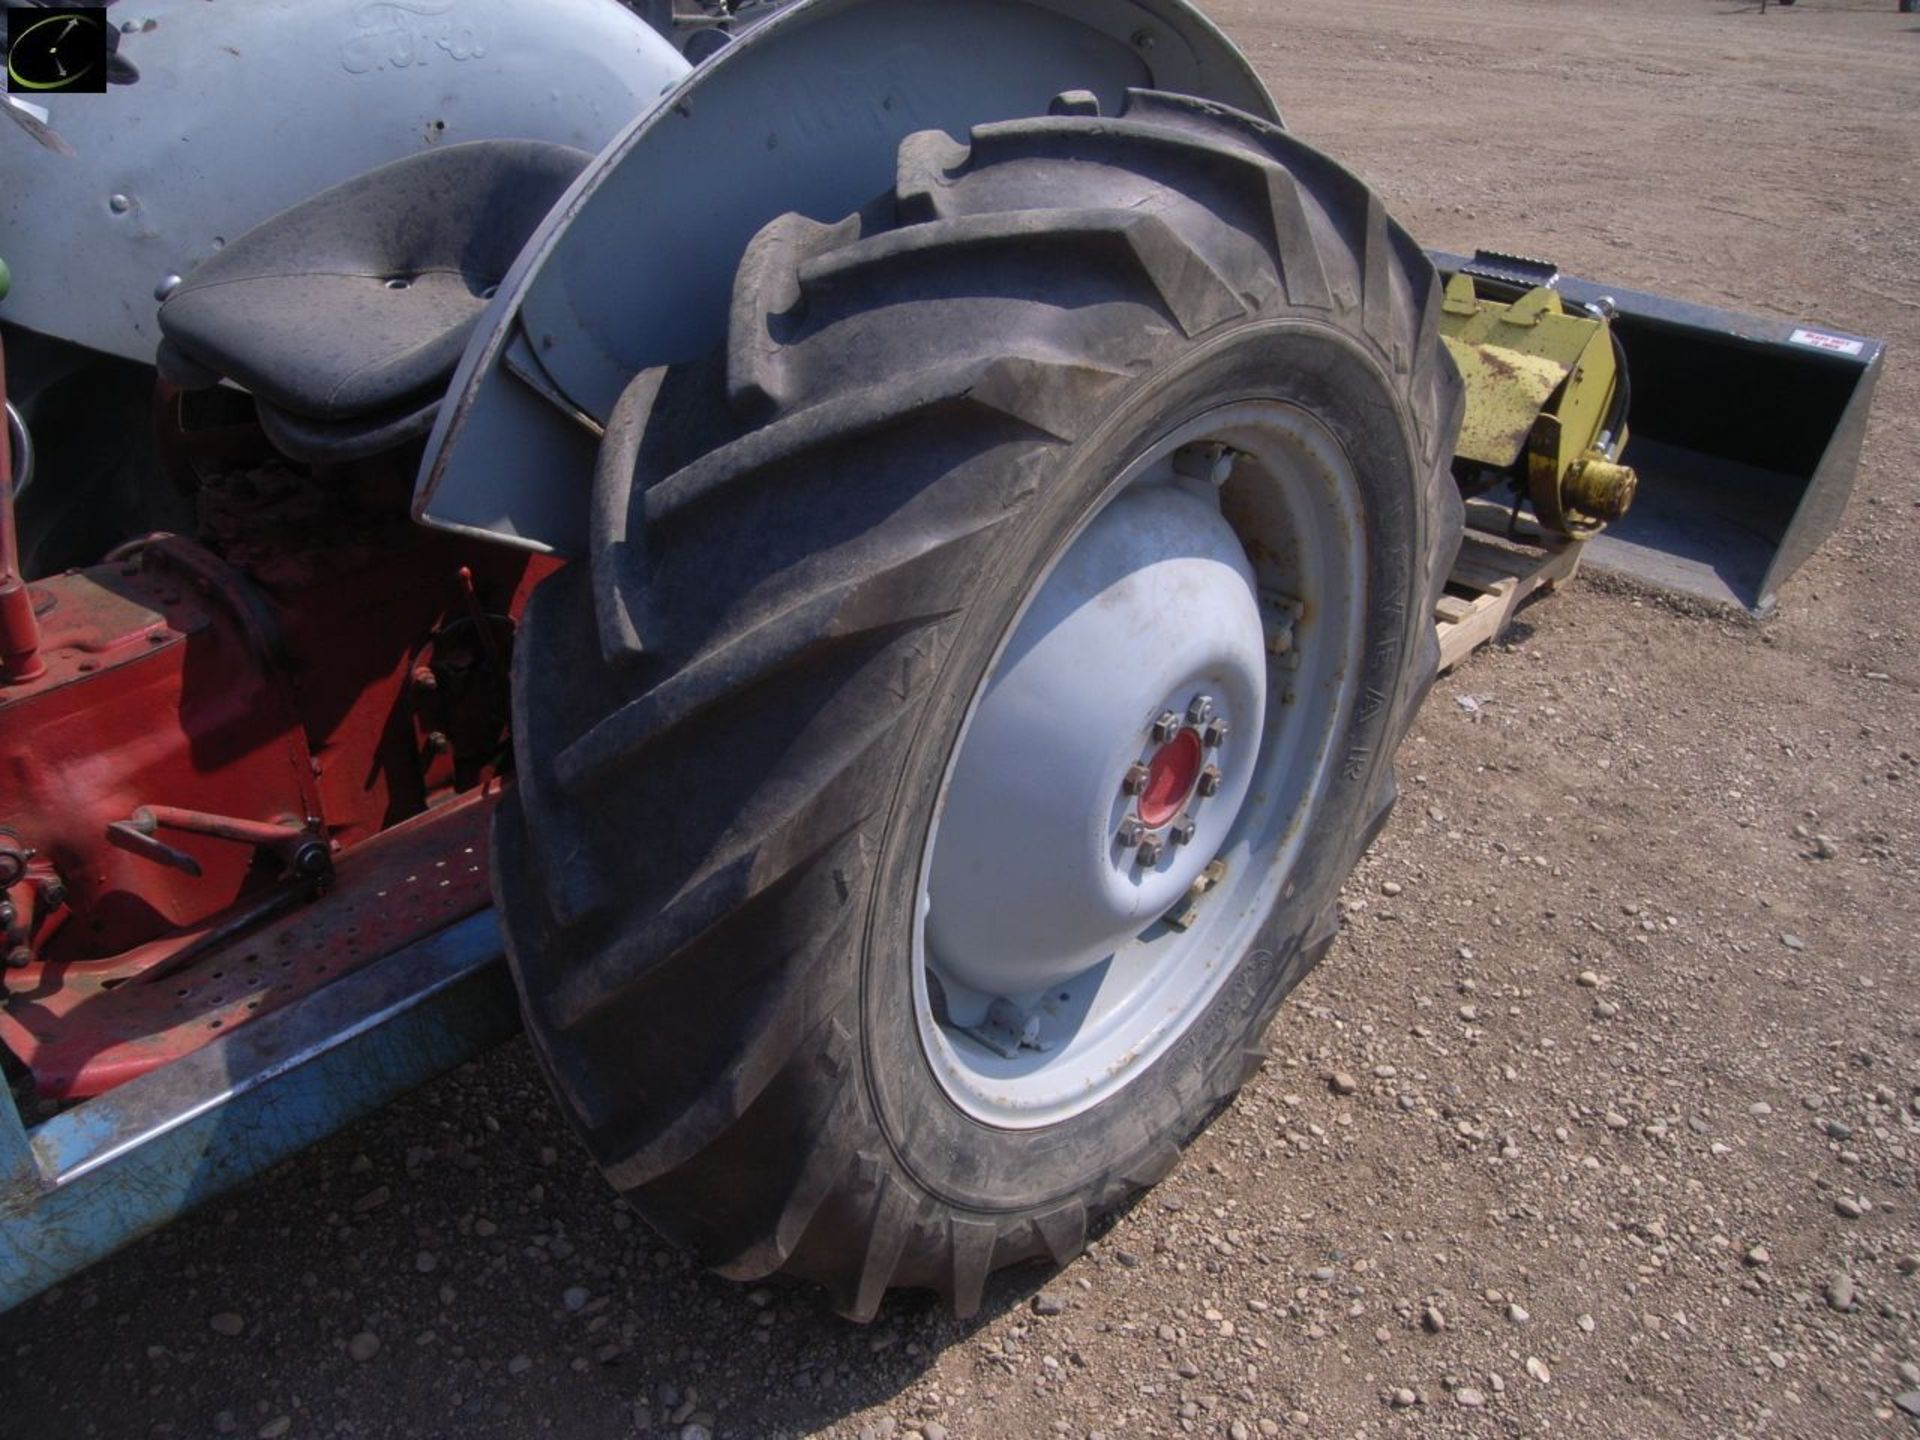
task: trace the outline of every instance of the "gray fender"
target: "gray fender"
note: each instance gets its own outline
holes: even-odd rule
[[[97,350],[151,363],[158,340],[156,289],[255,224],[324,188],[424,148],[463,140],[530,137],[597,152],[687,72],[687,64],[665,39],[615,0],[122,0],[109,14],[122,29],[120,52],[139,69],[138,81],[100,94],[46,96],[50,126],[76,153],[57,154],[0,114],[0,251],[14,275],[0,318]]]
[[[935,128],[963,138],[975,124],[1045,113],[1052,97],[1066,90],[1091,90],[1113,114],[1129,87],[1151,87],[1210,99],[1277,120],[1273,101],[1238,50],[1183,0],[804,0],[757,26],[693,72],[596,158],[529,241],[463,357],[429,442],[414,500],[415,517],[432,526],[493,537],[534,550],[577,556],[585,549],[590,478],[599,434],[619,393],[640,370],[702,356],[723,339],[734,269],[750,238],[770,219],[790,211],[833,222],[871,201],[892,183],[897,146],[908,133]]]

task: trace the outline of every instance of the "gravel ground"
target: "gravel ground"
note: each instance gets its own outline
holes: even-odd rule
[[[1382,0],[1217,0],[1211,11],[1262,67],[1296,127],[1368,176],[1427,244],[1546,252],[1576,274],[1885,336],[1893,345],[1847,526],[1791,587],[1768,625],[1683,611],[1622,585],[1584,576],[1439,685],[1404,757],[1405,801],[1347,890],[1345,936],[1274,1026],[1271,1063],[1172,1174],[1065,1270],[1002,1276],[981,1319],[962,1326],[912,1296],[890,1302],[872,1328],[844,1325],[808,1289],[739,1287],[698,1273],[623,1210],[566,1135],[522,1044],[512,1044],[0,1320],[0,1434],[25,1436],[942,1437],[1358,1435],[1855,1436],[1910,1433],[1920,1393],[1920,1087],[1914,971],[1920,831],[1915,575],[1920,556],[1920,395],[1906,357],[1920,350],[1920,22],[1885,3],[1756,8],[1728,0],[1467,0],[1423,8]]]

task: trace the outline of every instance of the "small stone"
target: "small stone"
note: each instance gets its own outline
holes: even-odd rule
[[[1428,1305],[1425,1309],[1423,1315],[1423,1323],[1428,1332],[1439,1333],[1446,1331],[1447,1322],[1443,1312],[1436,1306]]]
[[[1403,1387],[1394,1389],[1390,1400],[1395,1408],[1410,1408],[1416,1404],[1418,1397],[1412,1389]]]
[[[348,1341],[348,1354],[355,1362],[364,1363],[374,1358],[381,1350],[381,1343],[378,1337],[370,1331],[360,1331]]]
[[[1770,1116],[1773,1112],[1771,1105],[1763,1100],[1751,1104],[1748,1108],[1750,1116],[1763,1117]]]
[[[1896,1268],[1902,1275],[1912,1275],[1920,1271],[1920,1254],[1910,1254],[1902,1255],[1896,1262]]]
[[[507,1367],[508,1373],[515,1376],[523,1374],[530,1370],[533,1362],[530,1357],[522,1353],[516,1355],[509,1360]]]
[[[712,1431],[705,1425],[698,1422],[689,1422],[682,1427],[679,1433],[679,1440],[712,1440]]]
[[[1866,1212],[1867,1208],[1861,1201],[1853,1197],[1841,1196],[1834,1203],[1834,1209],[1842,1218],[1855,1219],[1861,1218]]]
[[[1544,1385],[1551,1382],[1551,1371],[1545,1363],[1537,1357],[1529,1356],[1525,1362],[1525,1367],[1529,1375],[1539,1383]]]
[[[291,1416],[283,1414],[267,1421],[255,1432],[259,1440],[277,1440],[288,1433],[292,1424]]]
[[[1912,1416],[1920,1417],[1920,1388],[1896,1396],[1894,1402],[1896,1406],[1906,1413]]]
[[[920,1426],[922,1440],[949,1440],[949,1433],[944,1425],[934,1421],[927,1421]]]
[[[1459,1018],[1464,1021],[1472,1022],[1477,1020],[1477,1007],[1471,1004],[1464,1004],[1458,1008]]]
[[[1813,852],[1816,857],[1823,860],[1836,858],[1840,852],[1837,844],[1832,837],[1822,834],[1816,834],[1813,838]]]
[[[1334,1093],[1341,1095],[1352,1095],[1358,1090],[1358,1081],[1349,1073],[1342,1071],[1336,1071],[1330,1077],[1329,1083]]]
[[[1456,1391],[1454,1397],[1456,1405],[1463,1408],[1476,1409],[1484,1407],[1486,1403],[1486,1398],[1483,1392],[1475,1387],[1462,1387]]]
[[[1603,1019],[1611,1019],[1617,1017],[1619,1010],[1618,1005],[1613,1002],[1605,1000],[1598,1000],[1592,1010],[1596,1018]]]
[[[1058,1316],[1066,1310],[1066,1297],[1058,1292],[1043,1290],[1035,1295],[1031,1303],[1035,1314],[1043,1316]]]
[[[1848,1275],[1843,1272],[1830,1277],[1825,1288],[1825,1300],[1830,1309],[1843,1313],[1851,1312],[1856,1306],[1857,1300],[1854,1283]]]
[[[1807,943],[1804,938],[1792,933],[1783,933],[1780,937],[1781,944],[1790,951],[1799,952],[1804,951],[1807,947]]]
[[[1590,1334],[1594,1332],[1596,1325],[1594,1318],[1589,1314],[1583,1314],[1577,1318],[1576,1324],[1584,1332]]]
[[[245,1321],[237,1312],[223,1311],[210,1316],[208,1322],[210,1328],[216,1333],[231,1338],[240,1336],[245,1331]]]
[[[1615,1130],[1623,1130],[1629,1127],[1630,1123],[1628,1117],[1616,1111],[1607,1111],[1604,1116],[1604,1122],[1608,1128]]]
[[[480,1238],[490,1238],[498,1233],[498,1227],[496,1223],[484,1217],[480,1217],[475,1220],[473,1228],[474,1234]]]
[[[1589,969],[1581,971],[1576,978],[1578,985],[1584,988],[1595,989],[1599,988],[1602,982],[1599,973]]]
[[[367,1213],[386,1205],[392,1196],[389,1186],[381,1185],[358,1197],[352,1204],[351,1209],[356,1214]]]
[[[564,1290],[562,1299],[565,1309],[571,1312],[578,1312],[586,1306],[590,1298],[590,1293],[585,1287],[573,1286]]]
[[[1507,1318],[1513,1323],[1523,1325],[1529,1323],[1531,1318],[1529,1312],[1517,1303],[1510,1303],[1507,1308]]]
[[[1396,881],[1388,880],[1381,883],[1380,890],[1382,895],[1391,898],[1400,896],[1403,892],[1403,886]]]
[[[1753,1267],[1764,1267],[1771,1263],[1771,1253],[1764,1245],[1755,1245],[1745,1252],[1744,1259],[1746,1264]]]
[[[1846,1141],[1853,1137],[1854,1131],[1851,1127],[1837,1120],[1829,1118],[1821,1122],[1821,1128],[1828,1137],[1837,1141]]]
[[[1910,1361],[1901,1361],[1896,1368],[1898,1374],[1903,1382],[1911,1387],[1920,1387],[1920,1364]]]

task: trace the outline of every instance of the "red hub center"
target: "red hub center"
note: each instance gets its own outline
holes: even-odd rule
[[[1183,728],[1155,752],[1148,761],[1148,778],[1139,798],[1138,811],[1141,822],[1150,828],[1159,828],[1181,812],[1193,790],[1202,768],[1203,747],[1198,733],[1191,728]]]

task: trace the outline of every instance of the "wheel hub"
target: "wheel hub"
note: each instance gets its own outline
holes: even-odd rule
[[[1018,1128],[1045,1124],[1098,1103],[1156,1057],[1203,1012],[1238,962],[1305,838],[1301,823],[1332,764],[1331,747],[1357,645],[1363,569],[1352,471],[1336,440],[1295,408],[1257,401],[1212,412],[1132,463],[1031,592],[961,728],[927,842],[915,943],[917,1024],[947,1094],[977,1118]]]
[[[959,993],[974,992],[977,1006],[993,997],[1030,995],[1101,961],[1186,891],[1226,832],[1245,788],[1225,780],[1212,801],[1189,810],[1209,754],[1222,755],[1236,743],[1221,716],[1246,715],[1248,735],[1257,734],[1266,691],[1263,633],[1252,571],[1210,485],[1170,478],[1166,483],[1135,486],[1102,510],[1065,554],[1037,595],[979,705],[956,764],[932,861],[929,923],[933,954]],[[1216,762],[1223,777],[1249,768]]]

